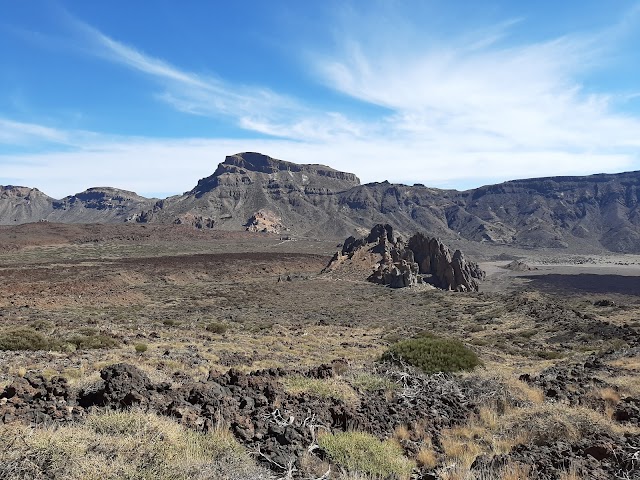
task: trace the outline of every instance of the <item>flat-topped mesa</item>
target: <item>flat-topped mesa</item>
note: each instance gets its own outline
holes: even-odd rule
[[[325,165],[313,164],[298,164],[277,159],[271,157],[260,153],[252,152],[245,152],[225,157],[225,162],[220,163],[216,172],[228,171],[234,166],[242,168],[249,171],[271,174],[281,171],[298,172],[338,179],[351,183],[355,186],[360,185],[360,180],[355,174],[339,171]]]
[[[338,268],[340,264],[350,260],[361,252],[365,252],[369,255],[376,254],[380,256],[379,262],[374,267],[374,271],[366,280],[396,288],[408,287],[423,283],[428,283],[442,289],[456,291],[479,291],[478,281],[484,278],[485,274],[476,263],[467,260],[459,249],[452,254],[450,249],[437,238],[431,238],[417,232],[406,242],[394,235],[393,228],[389,225],[378,224],[374,226],[368,235],[359,239],[352,237],[346,238],[341,252],[337,253],[324,271],[332,271]]]
[[[361,184],[357,176],[351,173],[339,171],[327,166],[315,164],[298,164],[281,160],[257,152],[244,152],[233,155],[227,156],[211,176],[201,179],[193,190],[188,193],[199,196],[219,186],[247,186],[257,182],[272,187],[287,184],[308,193],[325,192],[340,192]]]

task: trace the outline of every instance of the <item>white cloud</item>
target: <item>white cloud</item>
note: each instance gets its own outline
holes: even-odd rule
[[[337,111],[324,111],[313,104],[257,86],[237,86],[217,77],[189,72],[123,44],[80,22],[77,26],[91,45],[90,52],[149,76],[162,88],[156,97],[179,111],[207,117],[226,116],[243,129],[274,137],[270,139],[186,139],[182,140],[111,137],[89,132],[75,132],[0,119],[0,143],[46,142],[75,147],[73,152],[0,156],[3,178],[19,179],[25,185],[36,186],[54,196],[63,196],[96,185],[110,185],[147,194],[155,192],[181,193],[193,187],[198,179],[211,174],[226,155],[244,151],[259,151],[278,158],[301,163],[320,163],[357,174],[364,181],[418,182],[434,186],[473,185],[525,177],[606,172],[639,169],[640,118],[615,111],[618,96],[611,92],[589,92],[581,82],[582,74],[597,65],[605,50],[603,36],[615,36],[615,28],[593,36],[570,35],[544,42],[504,46],[516,21],[509,21],[455,38],[427,38],[419,29],[410,33],[410,22],[403,22],[404,35],[395,35],[396,27],[369,16],[342,29],[335,50],[326,55],[311,55],[313,70],[328,87],[360,101],[384,107],[379,114],[364,118]],[[372,39],[369,21],[383,26]]]
[[[0,144],[11,145],[32,145],[38,142],[52,142],[58,144],[65,144],[69,142],[69,138],[67,132],[53,128],[37,124],[20,122],[0,117]]]
[[[408,141],[427,141],[437,147],[451,150],[478,151],[490,145],[497,149],[511,152],[517,162],[521,153],[548,151],[559,153],[571,152],[604,153],[624,149],[630,154],[640,146],[640,119],[616,113],[611,107],[611,94],[586,93],[578,78],[594,59],[595,53],[592,39],[581,37],[566,37],[542,43],[519,46],[497,47],[493,35],[486,42],[476,41],[471,49],[453,39],[448,46],[415,45],[409,50],[400,45],[389,54],[382,53],[362,40],[347,39],[342,42],[342,48],[330,57],[316,58],[314,65],[327,86],[350,96],[391,109],[396,113],[388,119],[393,134]]]
[[[352,135],[358,132],[353,123],[338,113],[322,112],[310,108],[298,100],[286,95],[277,93],[265,87],[231,84],[212,75],[202,75],[183,70],[163,60],[144,53],[132,47],[111,38],[92,27],[77,20],[71,21],[94,48],[85,49],[86,52],[126,66],[132,69],[149,75],[162,85],[163,91],[155,97],[182,112],[208,117],[224,116],[235,121],[237,126],[244,129],[266,134],[301,140],[326,140],[329,135]]]
[[[142,195],[163,194],[178,194],[191,189],[200,178],[211,175],[220,161],[227,155],[244,151],[258,151],[287,161],[324,164],[338,169],[355,173],[365,182],[386,180],[410,184],[421,183],[431,186],[450,188],[455,185],[480,185],[508,179],[555,174],[585,174],[597,172],[614,172],[628,169],[631,158],[622,154],[577,154],[548,151],[519,153],[515,162],[512,152],[489,150],[468,152],[432,149],[430,145],[403,144],[394,141],[342,140],[321,143],[297,142],[281,139],[200,139],[166,140],[131,138],[123,138],[105,143],[85,144],[79,151],[43,153],[28,155],[0,155],[1,179],[11,179],[10,183],[36,187],[57,199],[81,191],[92,186],[110,186],[134,191]]]

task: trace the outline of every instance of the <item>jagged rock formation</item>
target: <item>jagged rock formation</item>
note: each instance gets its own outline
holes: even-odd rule
[[[419,233],[415,234],[406,242],[394,235],[393,227],[379,224],[374,226],[368,236],[357,239],[353,236],[346,239],[341,252],[337,252],[323,272],[333,272],[341,268],[346,263],[360,263],[368,256],[377,255],[379,260],[374,267],[374,271],[366,280],[396,288],[409,287],[424,283],[428,283],[445,290],[462,291],[479,291],[478,281],[484,278],[485,274],[476,263],[467,261],[461,251],[457,250],[452,254],[448,247],[436,238],[431,238]]]
[[[246,230],[252,232],[281,233],[288,230],[286,226],[282,224],[282,219],[274,213],[265,209],[261,209],[250,218],[246,225]]]
[[[215,220],[209,217],[204,216],[200,215],[196,215],[190,212],[188,212],[175,218],[173,223],[177,225],[186,225],[191,226],[198,229],[209,229],[214,228],[215,224]]]
[[[462,239],[496,245],[512,245],[530,248],[570,248],[583,251],[603,249],[620,252],[640,253],[640,172],[517,180],[465,191],[432,189],[419,184],[409,186],[385,182],[362,185],[355,175],[320,165],[303,165],[279,160],[257,153],[246,152],[226,157],[211,176],[200,180],[192,190],[163,200],[146,199],[131,192],[107,188],[91,189],[58,201],[34,189],[23,187],[0,187],[0,224],[17,224],[45,220],[69,223],[115,222],[164,223],[189,223],[198,228],[213,228],[221,230],[244,230],[259,221],[260,212],[269,211],[291,234],[304,236],[342,238],[372,224],[392,223],[402,231],[428,231],[442,239]],[[270,229],[266,226],[255,226],[256,230]]]

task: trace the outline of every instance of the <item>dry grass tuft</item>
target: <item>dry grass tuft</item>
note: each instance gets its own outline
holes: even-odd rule
[[[508,454],[517,445],[530,443],[541,444],[550,441],[559,441],[574,442],[585,436],[597,435],[604,432],[617,436],[626,432],[638,433],[640,429],[632,427],[619,425],[600,413],[585,407],[571,407],[566,405],[548,403],[518,408],[510,408],[505,414],[500,414],[499,409],[488,404],[481,406],[479,412],[464,425],[444,430],[440,438],[445,456],[443,463],[451,468],[441,468],[440,477],[451,480],[465,479],[472,480],[478,479],[505,480],[530,478],[531,473],[525,465],[511,464],[500,472],[471,471],[470,466],[479,455],[495,455]],[[601,395],[614,401],[616,397],[610,390],[602,390]]]
[[[32,428],[24,426],[8,425],[0,426],[0,442],[11,447],[0,451],[0,478],[11,480],[24,480],[46,478],[58,478],[68,480],[98,480],[147,479],[170,480],[177,479],[210,480],[269,479],[269,475],[254,464],[247,454],[228,431],[220,430],[206,434],[191,431],[169,419],[138,411],[120,412],[109,411],[90,415],[84,424]]]
[[[486,467],[471,471],[461,465],[454,465],[440,470],[438,478],[444,480],[532,480],[535,478],[532,473],[530,466],[516,462],[508,463],[501,469],[496,471]]]
[[[323,398],[332,398],[341,400],[347,404],[356,405],[360,402],[359,397],[352,387],[341,378],[337,377],[326,379],[315,379],[297,375],[292,375],[280,379],[284,386],[286,391],[292,395],[307,394]]]
[[[438,462],[437,454],[432,447],[428,446],[423,446],[416,455],[416,460],[419,466],[429,469],[433,469],[437,466]]]
[[[500,480],[526,480],[531,478],[531,467],[520,463],[513,463],[506,465],[500,474]]]
[[[374,478],[396,478],[402,480],[408,480],[415,466],[414,462],[405,457],[399,444],[394,441],[386,441],[382,442],[372,435],[361,432],[341,432],[334,434],[326,434],[319,437],[318,442],[321,448],[325,451],[332,462],[344,468],[349,472],[370,475]]]
[[[529,442],[540,444],[550,441],[576,441],[587,435],[596,435],[603,431],[613,435],[624,433],[629,429],[616,424],[600,413],[585,407],[572,407],[560,404],[545,404],[543,405],[520,409],[507,415],[502,419],[501,424],[497,431],[500,435],[505,435],[510,437],[525,436]]]
[[[451,462],[467,472],[477,456],[483,453],[483,449],[478,442],[474,441],[474,436],[473,429],[462,427],[443,432],[440,440],[444,451],[447,462]]]
[[[591,392],[590,395],[595,398],[604,401],[604,413],[606,417],[610,419],[614,416],[615,408],[619,403],[621,399],[619,392],[614,389],[610,387],[603,388],[597,389]]]
[[[620,358],[607,363],[612,366],[631,371],[640,372],[640,356],[636,355],[636,356]]]
[[[477,369],[472,373],[465,375],[465,382],[470,394],[477,403],[489,403],[499,409],[502,413],[509,408],[543,404],[545,400],[544,392],[539,388],[531,386],[517,378],[521,371],[498,364],[491,363],[484,369]]]
[[[624,396],[628,396],[636,398],[640,397],[640,381],[638,381],[638,374],[630,374],[628,375],[621,375],[610,377],[603,378],[606,382],[616,387],[619,393]]]
[[[560,480],[582,480],[582,476],[578,473],[576,468],[574,464],[571,464],[568,470],[564,472],[562,472],[560,476]]]
[[[399,425],[394,429],[394,433],[393,436],[396,440],[400,442],[405,441],[410,439],[411,435],[411,433],[409,429],[406,425]]]
[[[597,395],[608,404],[614,406],[619,403],[621,398],[619,393],[613,388],[608,387],[598,390]]]

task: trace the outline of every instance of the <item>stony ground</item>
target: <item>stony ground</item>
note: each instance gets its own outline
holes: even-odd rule
[[[355,478],[368,472],[376,478],[505,478],[640,478],[640,280],[636,277],[560,277],[519,272],[491,276],[481,293],[457,294],[435,290],[398,290],[319,274],[336,247],[334,242],[295,241],[275,236],[239,234],[203,234],[177,228],[160,233],[138,229],[113,230],[94,226],[68,231],[0,232],[0,336],[28,327],[50,343],[41,350],[0,351],[0,418],[4,425],[0,438],[21,432],[17,425],[83,424],[104,408],[141,408],[168,417],[194,431],[228,430],[253,458],[273,473],[254,473],[284,478]],[[404,366],[379,364],[380,355],[395,342],[423,332],[458,338],[479,354],[484,366],[468,374],[427,376]],[[327,437],[360,430],[399,447],[412,472],[376,470],[368,463],[353,464],[335,455]],[[4,442],[0,464],[24,465],[27,448],[19,442]],[[2,478],[41,478],[12,466]]]

